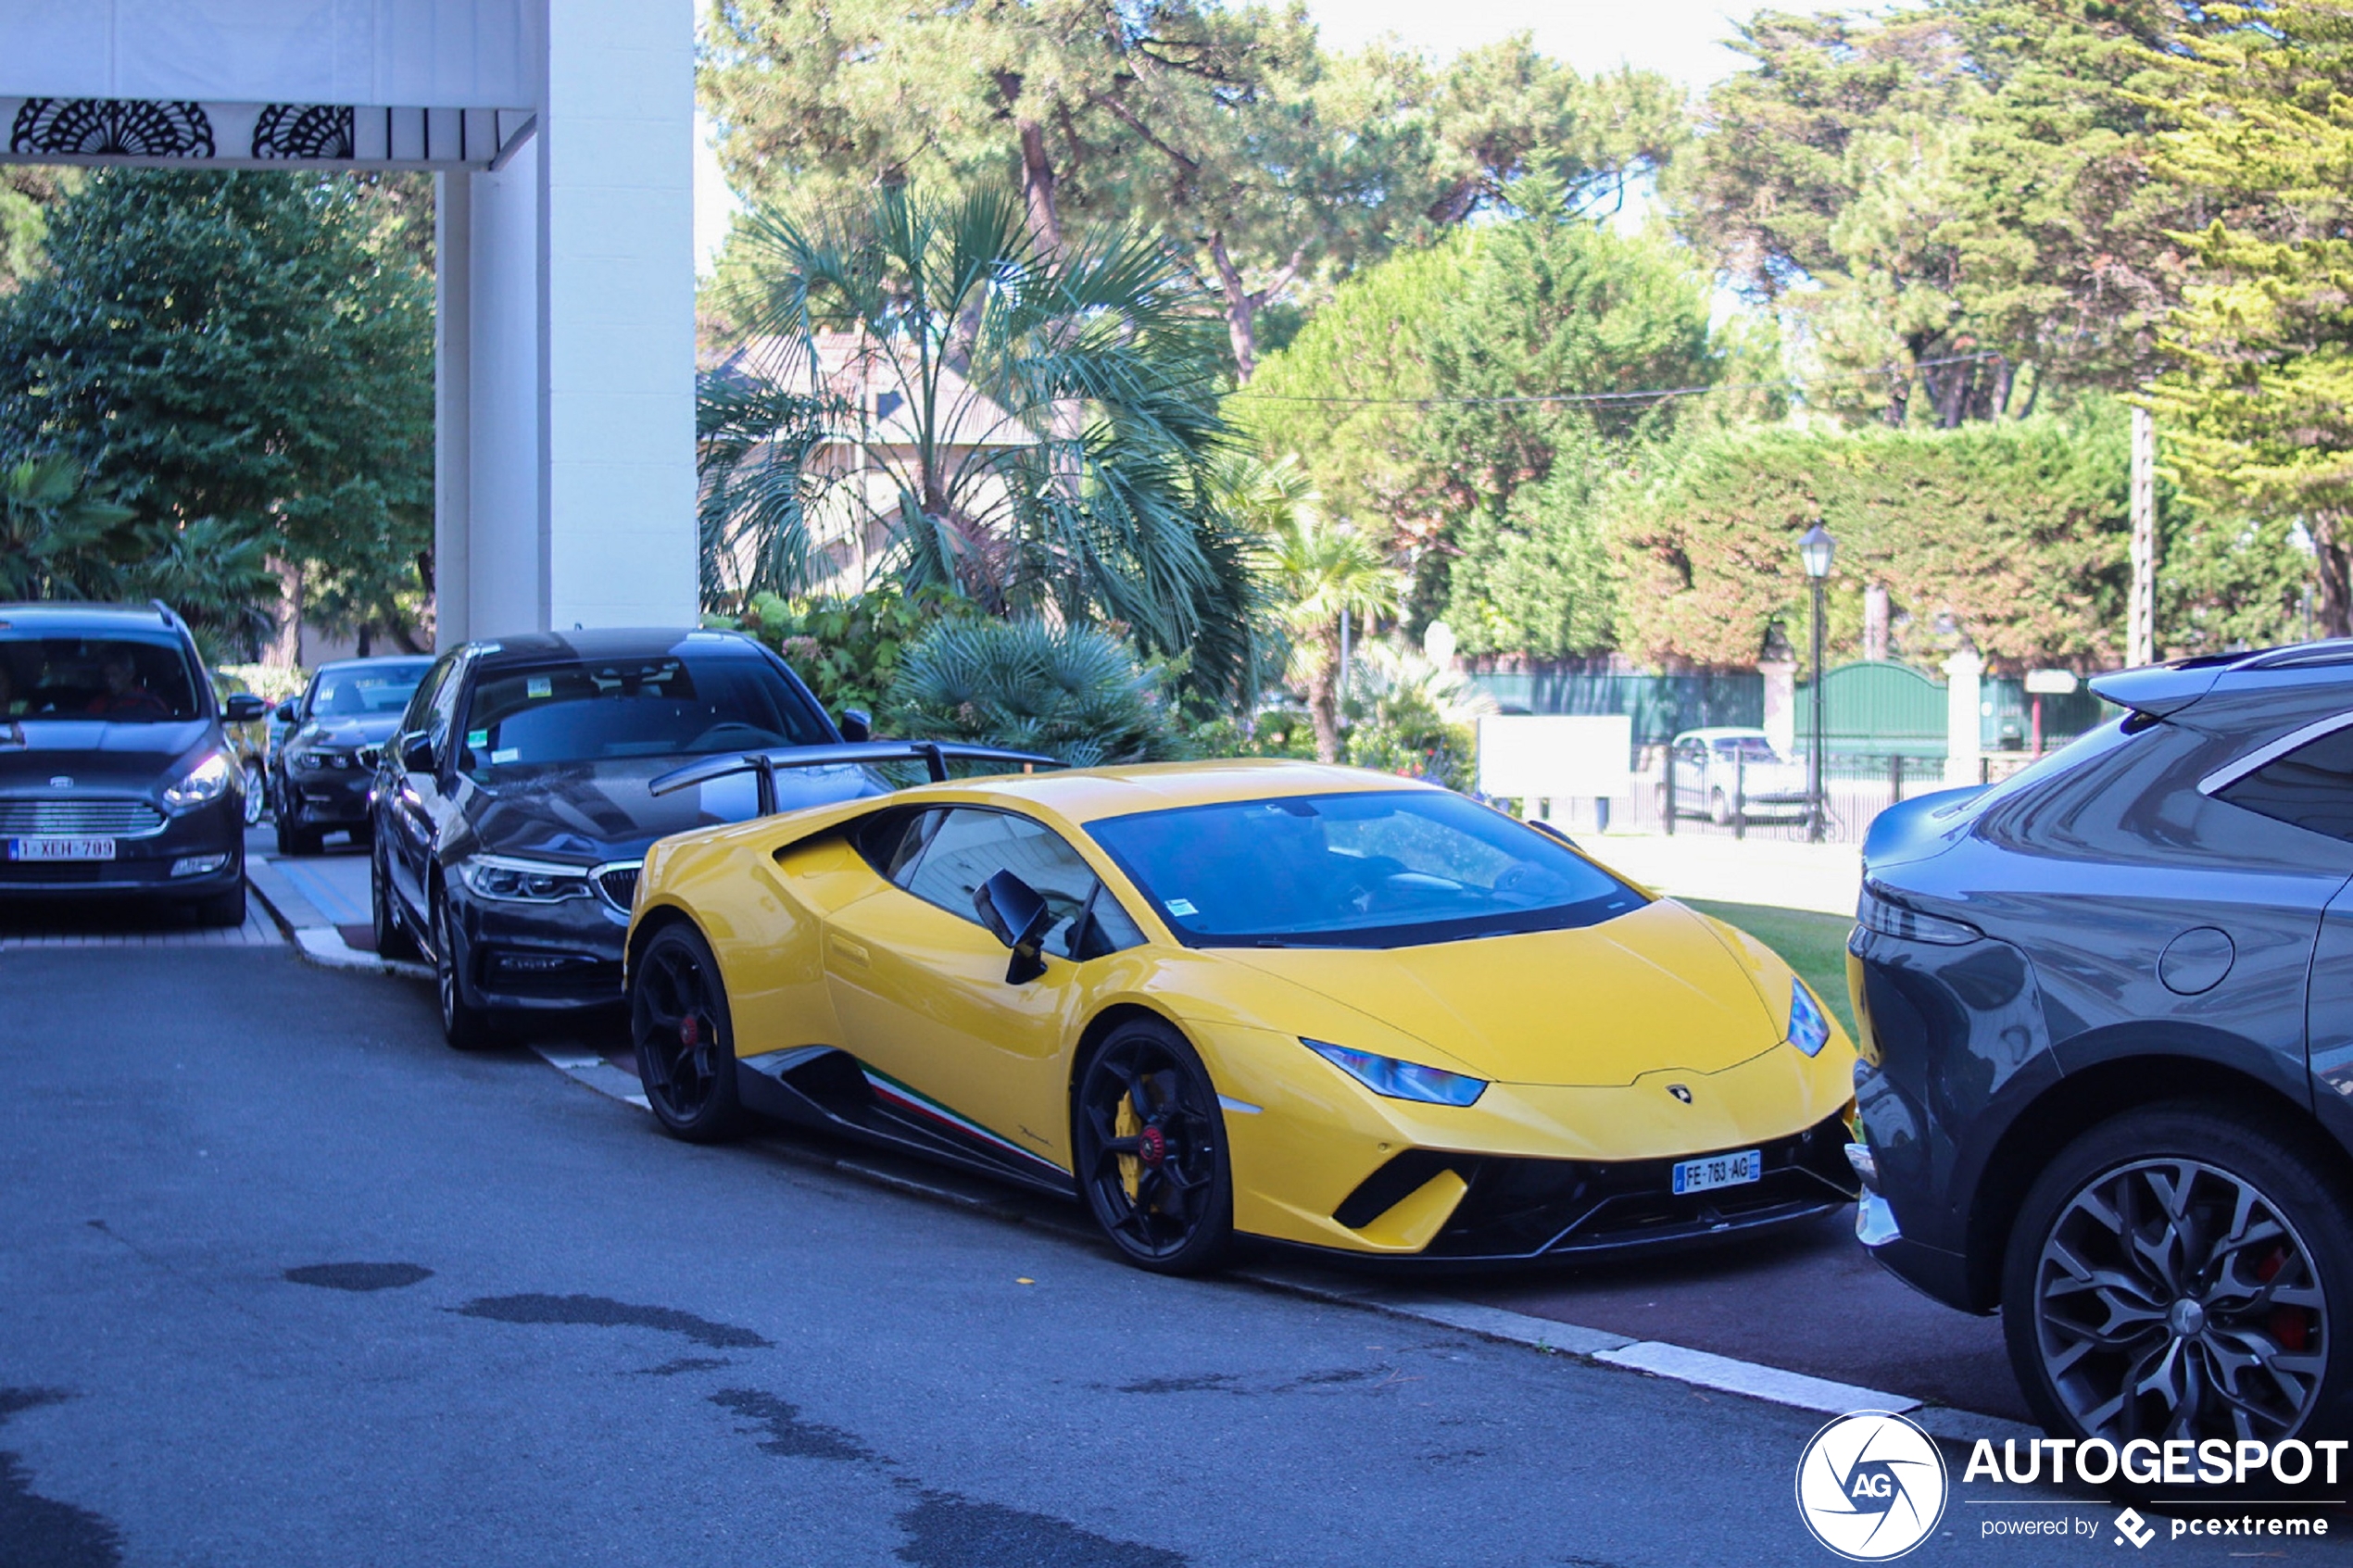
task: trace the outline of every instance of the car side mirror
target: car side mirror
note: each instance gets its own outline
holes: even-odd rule
[[[1042,896],[1010,870],[1000,870],[974,892],[974,903],[983,923],[1012,951],[1005,980],[1010,985],[1023,985],[1045,972],[1041,944],[1052,922],[1051,911]]]
[[[291,724],[296,722],[298,718],[298,710],[296,699],[289,698],[280,702],[273,710],[275,719],[280,721]]]
[[[436,762],[430,735],[421,732],[402,737],[398,744],[398,755],[401,766],[409,772],[429,773],[434,771]]]
[[[223,705],[223,718],[227,723],[241,725],[261,720],[270,711],[269,707],[260,697],[247,693],[234,693],[227,696]]]
[[[845,741],[850,743],[862,743],[872,738],[872,721],[870,714],[862,710],[849,708],[840,713],[837,726]]]

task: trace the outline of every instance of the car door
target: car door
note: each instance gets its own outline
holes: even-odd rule
[[[1087,961],[1141,941],[1141,935],[1074,847],[1031,818],[993,808],[936,809],[908,821],[877,863],[891,884],[837,912],[827,922],[824,971],[851,1053],[914,1097],[916,1110],[963,1119],[963,1135],[1004,1145],[1068,1171],[1067,1055],[1084,1021]],[[1008,949],[981,923],[972,894],[1000,870],[1011,870],[1043,895],[1057,918],[1046,939],[1046,972],[1021,985],[1008,984]]]
[[[1707,800],[1707,765],[1708,750],[1705,741],[1698,739],[1686,739],[1677,744],[1676,774],[1676,808],[1679,813],[1685,814],[1705,810]]]
[[[440,659],[419,685],[395,735],[387,742],[379,786],[386,795],[377,807],[377,830],[386,846],[384,860],[396,892],[421,922],[430,918],[429,898],[432,857],[439,821],[444,809],[439,776],[447,760],[451,729],[463,680],[463,663],[455,651]],[[408,768],[405,755],[412,739],[422,735],[431,744],[434,766],[418,770]]]

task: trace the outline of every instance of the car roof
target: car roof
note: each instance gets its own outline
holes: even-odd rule
[[[0,603],[0,627],[37,630],[77,631],[159,631],[176,633],[181,630],[176,621],[154,607],[100,603],[44,601]]]
[[[1697,728],[1680,732],[1674,737],[1675,741],[1692,740],[1709,741],[1740,738],[1769,738],[1768,731],[1758,727],[1725,726]]]
[[[1413,790],[1443,793],[1418,780],[1361,769],[1290,759],[1248,758],[1058,771],[1030,774],[1003,774],[924,786],[891,797],[894,801],[913,800],[934,791],[968,802],[978,797],[1018,809],[1042,808],[1074,823],[1183,807],[1307,795]]]
[[[707,650],[757,650],[761,645],[739,632],[691,627],[687,628],[621,628],[525,633],[472,645],[480,662],[492,666],[561,659],[637,658],[673,652],[689,644]]]

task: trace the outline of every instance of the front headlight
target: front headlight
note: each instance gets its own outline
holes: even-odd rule
[[[163,791],[161,799],[166,809],[175,814],[182,813],[218,799],[226,794],[239,774],[223,753],[214,751],[204,758]]]
[[[1822,1010],[1802,981],[1793,979],[1786,1037],[1789,1043],[1809,1057],[1817,1056],[1830,1039],[1830,1025]]]
[[[587,869],[557,862],[481,854],[459,860],[456,869],[466,885],[480,897],[508,901],[549,902],[593,895]]]
[[[1982,933],[1968,923],[1915,911],[1880,895],[1867,883],[1858,900],[1857,922],[1867,930],[1884,936],[1940,945],[1963,946],[1982,939]]]
[[[1302,1043],[1373,1091],[1387,1098],[1466,1108],[1479,1099],[1488,1081],[1303,1037]]]

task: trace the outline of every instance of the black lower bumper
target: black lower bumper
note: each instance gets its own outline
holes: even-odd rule
[[[1461,1176],[1468,1188],[1446,1223],[1418,1259],[1456,1262],[1506,1261],[1668,1247],[1712,1240],[1803,1220],[1855,1201],[1860,1191],[1843,1155],[1850,1135],[1843,1118],[1834,1115],[1805,1132],[1759,1145],[1763,1172],[1756,1182],[1680,1197],[1672,1192],[1672,1168],[1678,1160],[1717,1151],[1695,1150],[1671,1159],[1617,1162],[1532,1160],[1418,1149],[1400,1153],[1373,1174],[1334,1213],[1340,1223],[1359,1229],[1445,1170]]]

